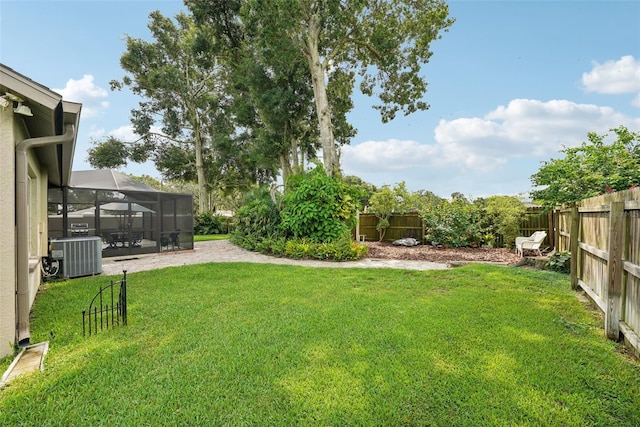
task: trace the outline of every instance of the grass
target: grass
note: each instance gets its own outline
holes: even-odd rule
[[[213,235],[194,235],[194,242],[198,242],[216,240],[226,240],[228,239],[230,235],[228,234],[215,234]]]
[[[380,269],[325,269],[237,263],[200,265],[137,273],[129,276],[129,325],[82,338],[81,311],[107,279],[102,276],[48,284],[34,307],[32,329],[32,342],[51,340],[44,372],[18,378],[0,393],[0,418],[5,425],[69,425],[81,421],[87,425],[407,425],[430,426],[500,425],[627,426],[640,425],[640,365],[620,352],[618,345],[603,338],[601,317],[578,302],[564,275],[505,267],[472,265],[452,270],[423,272]]]

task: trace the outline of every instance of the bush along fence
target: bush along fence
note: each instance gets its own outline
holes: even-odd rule
[[[124,270],[122,279],[116,282],[111,281],[109,285],[100,288],[98,292],[93,298],[87,310],[82,310],[83,324],[83,337],[88,331],[88,335],[97,334],[99,326],[100,330],[118,325],[127,325],[127,286],[126,270]]]
[[[417,211],[400,215],[392,215],[389,219],[389,226],[386,231],[384,237],[384,241],[393,241],[399,239],[411,237],[416,239],[423,244],[430,243],[425,240],[426,230],[426,225]],[[547,231],[547,237],[542,245],[546,246],[553,246],[554,239],[553,212],[549,211],[545,211],[542,207],[528,207],[526,214],[521,223],[520,228],[520,232],[522,236],[528,236],[532,234],[536,231]],[[355,238],[359,240],[378,241],[378,232],[376,228],[379,220],[374,214],[368,213],[360,213],[355,231]],[[495,246],[499,247],[503,246],[503,237],[496,233],[495,238]]]
[[[571,251],[571,283],[573,289],[583,289],[603,312],[605,319],[605,333],[608,338],[617,341],[622,338],[640,357],[640,189],[637,188],[583,200],[570,207],[564,207],[556,211],[557,224],[556,247],[558,251]]]

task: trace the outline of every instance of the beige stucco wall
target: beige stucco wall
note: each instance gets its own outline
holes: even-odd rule
[[[0,227],[3,231],[0,235],[0,282],[0,358],[12,353],[12,345],[15,339],[16,324],[15,311],[16,273],[15,256],[15,159],[14,149],[13,112],[11,108],[4,110],[0,107]]]
[[[15,224],[15,145],[27,137],[21,118],[14,115],[11,109],[4,110],[0,109],[0,227],[3,231],[0,235],[0,302],[0,358],[11,354],[16,332],[16,298],[16,241],[17,237],[29,239],[29,296],[30,306],[34,301],[41,282],[40,257],[47,254],[47,171],[40,166],[33,152],[28,153],[28,169],[30,181],[29,196],[30,228],[28,235],[16,236]]]
[[[47,243],[47,180],[46,169],[41,168],[33,152],[30,152],[28,158],[29,165],[28,169],[30,181],[30,186],[29,209],[30,213],[29,224],[30,228],[29,235],[29,296],[30,306],[33,305],[40,284],[42,275],[40,270],[41,256],[46,255]]]

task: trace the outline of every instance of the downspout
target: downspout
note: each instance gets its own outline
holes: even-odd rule
[[[60,135],[25,139],[16,145],[16,231],[17,235],[16,256],[17,267],[16,288],[16,316],[17,320],[16,335],[16,341],[20,347],[30,345],[30,337],[29,314],[30,310],[29,291],[29,242],[27,238],[29,225],[27,196],[28,192],[28,153],[30,149],[50,145],[62,144],[73,140],[75,136],[74,125],[68,124],[65,128],[64,134]]]

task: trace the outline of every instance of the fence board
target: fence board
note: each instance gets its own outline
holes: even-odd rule
[[[524,236],[528,236],[537,231],[546,231],[547,235],[542,245],[553,246],[555,240],[551,217],[549,212],[546,212],[544,208],[540,207],[528,207],[526,214],[520,225],[520,235]]]
[[[621,332],[624,336],[624,340],[626,344],[634,350],[636,356],[640,358],[640,336],[639,336],[623,322],[621,320],[620,325]]]
[[[609,255],[607,251],[599,249],[598,248],[582,242],[578,242],[578,247],[584,251],[593,255],[605,261],[608,261],[609,257]]]
[[[557,230],[557,250],[566,250],[568,240],[572,258],[571,280],[572,288],[581,287],[601,309],[605,315],[605,333],[610,339],[617,340],[623,334],[626,342],[640,355],[640,273],[640,189],[632,189],[580,201],[573,210],[559,209],[554,212],[554,220]]]
[[[401,215],[392,215],[389,219],[389,226],[386,231],[384,237],[384,241],[392,241],[403,238],[412,237],[424,243],[424,227],[423,222],[418,213],[409,213]],[[357,232],[360,236],[365,236],[366,241],[377,241],[379,238],[379,233],[376,228],[379,219],[374,215],[369,213],[361,213],[359,216],[359,224]]]
[[[598,212],[588,212],[580,214],[581,228],[581,233],[578,240],[593,247],[598,247],[608,252],[609,215],[609,212]]]
[[[557,210],[554,216],[554,220],[556,227],[556,242],[555,247],[558,252],[565,252],[570,251],[570,243],[571,221],[572,216],[571,214],[571,210]]]
[[[624,297],[624,304],[622,318],[627,327],[636,334],[636,351],[640,354],[640,342],[637,337],[640,333],[640,236],[640,204],[640,200],[628,201],[625,204],[627,226],[630,236],[636,236],[629,238],[627,249],[626,261],[624,265],[626,279],[623,285]],[[625,334],[625,338],[629,338],[624,329],[621,323],[621,328]],[[633,338],[631,338],[631,344],[633,344]]]
[[[605,330],[608,338],[618,341],[620,333],[620,323],[622,311],[623,265],[622,255],[623,257],[625,226],[624,215],[624,202],[611,202],[609,226],[609,255],[607,265],[607,281],[603,287],[607,295],[607,313],[605,317]]]
[[[578,261],[579,260],[578,247],[580,231],[580,224],[578,210],[577,206],[575,204],[571,209],[571,216],[569,230],[570,233],[568,249],[572,255],[570,264],[571,286],[574,291],[578,286],[578,280],[581,276],[581,272]]]
[[[628,227],[630,236],[635,236],[635,239],[630,238],[628,248],[628,254],[626,259],[632,263],[640,266],[640,238],[637,237],[640,236],[640,206],[633,209],[629,208],[628,213],[627,219],[628,223]]]
[[[628,276],[626,284],[625,300],[623,316],[622,316],[625,322],[632,331],[640,331],[640,278],[632,276]]]
[[[578,278],[588,285],[599,298],[604,299],[606,296],[603,289],[603,285],[606,279],[606,263],[603,259],[588,252],[580,250],[582,251],[578,251],[579,263],[578,261],[579,269]]]
[[[578,280],[579,287],[583,289],[589,296],[594,303],[603,311],[607,310],[606,309],[606,305],[605,304],[598,294],[594,292],[594,290],[586,283],[581,280]]]

